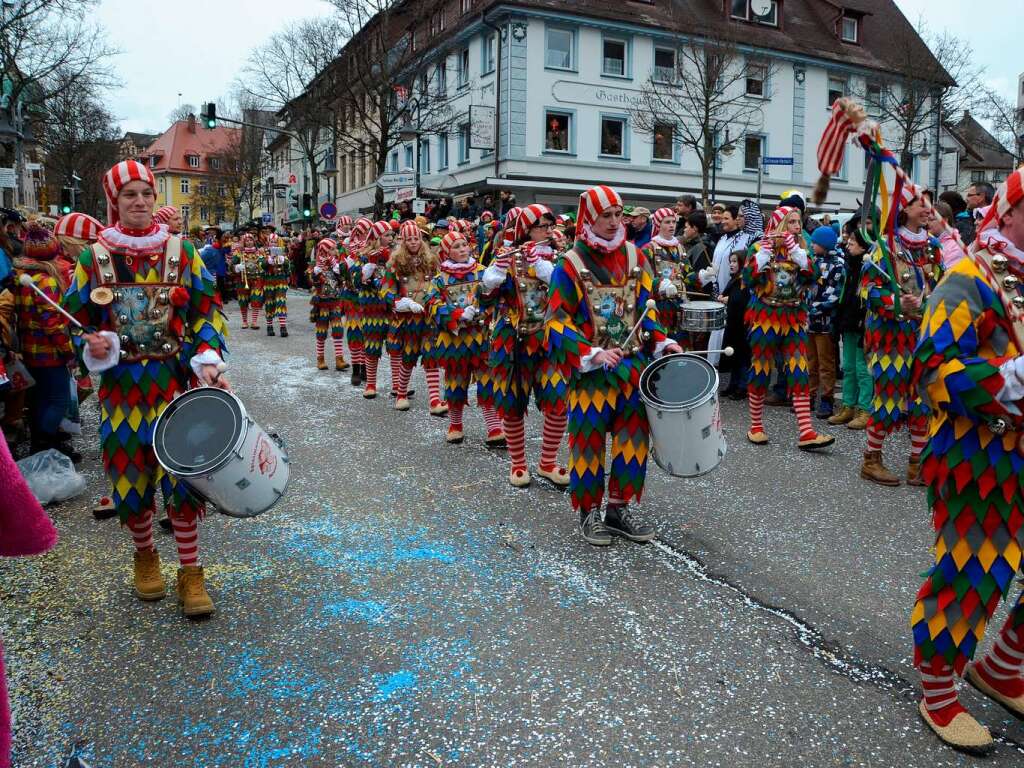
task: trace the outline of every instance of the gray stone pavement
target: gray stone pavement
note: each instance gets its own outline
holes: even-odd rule
[[[292,336],[285,340],[238,328],[237,311],[231,313],[231,379],[257,422],[287,438],[293,481],[283,502],[260,518],[243,522],[214,514],[201,525],[202,554],[217,612],[208,622],[187,622],[172,600],[143,604],[130,594],[131,539],[114,521],[96,522],[88,510],[104,487],[94,443],[87,449],[88,494],[50,510],[63,538],[54,552],[39,558],[0,562],[0,614],[16,721],[15,766],[55,766],[76,742],[92,766],[824,766],[963,766],[977,762],[940,746],[918,719],[907,619],[932,543],[923,490],[874,488],[856,476],[863,435],[840,428],[831,454],[805,455],[795,447],[795,419],[785,408],[768,411],[769,447],[747,445],[745,403],[722,404],[730,451],[715,473],[693,480],[673,479],[651,464],[643,510],[659,527],[659,539],[648,547],[623,543],[601,552],[580,541],[565,494],[540,484],[518,491],[507,485],[507,454],[485,450],[479,411],[467,410],[465,445],[444,444],[445,421],[427,416],[424,380],[417,371],[413,411],[396,413],[386,396],[368,402],[349,386],[347,374],[315,371],[304,296],[291,293]],[[1019,765],[1024,753],[1024,727],[969,689],[964,701],[1002,740],[989,765]],[[173,578],[174,541],[158,533],[167,578]],[[900,436],[887,451],[891,464],[901,463],[909,444]],[[539,422],[534,414],[529,451],[539,450]],[[95,401],[86,405],[87,431],[95,430]]]

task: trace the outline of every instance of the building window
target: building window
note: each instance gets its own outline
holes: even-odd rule
[[[459,58],[458,87],[460,88],[467,87],[469,83],[469,74],[470,52],[468,48],[465,48],[460,51]]]
[[[545,66],[549,68],[564,70],[575,70],[575,34],[572,30],[550,27],[546,29],[546,43]]]
[[[830,109],[836,100],[846,95],[846,82],[843,78],[828,77],[827,97],[828,101],[826,106]]]
[[[406,145],[404,148],[404,164],[403,171],[409,169],[413,168],[414,156],[414,151],[412,145]]]
[[[607,157],[625,158],[627,154],[626,147],[626,122],[625,118],[607,117],[602,117],[600,123],[601,128],[600,137],[600,155]]]
[[[206,206],[201,206],[199,210],[199,220],[204,222],[208,220],[208,210]]]
[[[549,152],[571,152],[572,114],[563,112],[545,111],[545,150]]]
[[[189,205],[184,205],[179,209],[182,217],[183,221],[187,229],[189,223],[191,210]]]
[[[994,185],[998,185],[1005,181],[1007,177],[1007,173],[1000,171],[994,171],[991,177],[991,181]]]
[[[654,55],[654,81],[659,82],[668,83],[674,80],[676,68],[676,53],[674,49],[655,48]]]
[[[184,195],[190,194],[190,179],[186,177],[180,180],[180,193]]]
[[[626,77],[628,72],[627,63],[628,41],[614,38],[604,38],[603,43],[602,74],[607,76]]]
[[[443,4],[438,12],[438,25],[439,31],[443,32],[446,28],[446,19],[445,8]]]
[[[468,163],[470,158],[470,123],[465,123],[459,126],[458,141],[458,162],[461,164]]]
[[[220,183],[218,186],[218,196],[223,197],[227,196],[227,189],[226,184]]]
[[[744,138],[744,170],[752,171],[756,171],[760,165],[763,154],[765,137],[758,135],[749,135]]]
[[[424,71],[420,73],[419,80],[419,94],[428,94],[429,77],[428,73]]]
[[[730,0],[730,14],[733,19],[753,22],[770,26],[778,26],[778,0],[770,0],[766,2],[762,0]],[[767,12],[759,15],[754,11],[763,9]]]
[[[188,166],[191,168],[198,168],[200,164],[200,159],[198,155],[193,155],[191,154],[186,156]]]
[[[206,195],[208,192],[208,186],[206,181],[200,181],[197,186],[197,190],[198,194],[202,195]]]
[[[428,174],[431,172],[430,161],[431,157],[429,140],[423,138],[420,145],[420,171],[424,174]]]
[[[674,161],[676,144],[675,137],[676,128],[673,124],[665,124],[658,124],[654,126],[653,139],[653,157],[656,160],[669,161]]]
[[[398,173],[398,154],[397,150],[391,153],[389,165],[390,173]]]
[[[843,15],[841,22],[841,37],[842,41],[856,44],[859,43],[859,18]]]
[[[445,169],[449,166],[448,147],[448,133],[440,133],[438,137],[439,151],[439,169]]]
[[[746,78],[745,91],[746,95],[764,98],[766,94],[767,67],[762,64],[756,64],[748,63],[746,69]]]
[[[986,173],[982,170],[976,170],[970,172],[970,181],[973,183],[982,182],[986,181]]]
[[[883,90],[880,85],[868,83],[866,87],[865,110],[868,116],[876,118],[880,117],[882,113],[883,95]]]
[[[209,159],[209,165],[212,170],[219,170],[221,167],[221,159],[214,157]]]
[[[460,0],[460,8],[461,14],[465,15],[471,11],[472,7],[472,0]]]
[[[437,94],[444,97],[447,93],[447,60],[446,58],[439,61],[436,68],[436,82]]]
[[[482,45],[482,74],[489,74],[495,70],[496,50],[496,38],[494,34],[490,34],[483,38]]]

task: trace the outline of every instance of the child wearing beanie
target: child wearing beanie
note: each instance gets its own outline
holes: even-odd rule
[[[835,315],[842,295],[845,281],[845,263],[836,249],[838,238],[831,226],[820,226],[815,229],[811,236],[811,241],[820,276],[809,302],[808,327],[808,355],[811,402],[820,394],[816,416],[827,419],[834,415],[834,399],[833,394],[836,382],[836,348],[833,336]]]

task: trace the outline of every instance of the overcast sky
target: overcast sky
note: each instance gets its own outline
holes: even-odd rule
[[[103,0],[98,10],[99,19],[109,32],[111,43],[124,52],[114,62],[124,86],[112,93],[108,105],[125,130],[161,132],[167,127],[167,115],[181,102],[197,105],[226,95],[248,52],[289,20],[328,14],[331,7],[319,0],[178,0],[169,4],[142,0]],[[989,83],[1009,98],[1014,98],[1019,71],[1024,69],[1024,59],[1019,54],[1018,24],[1007,22],[1018,17],[1022,0],[989,0],[985,3],[962,0],[897,0],[898,5],[913,23],[924,13],[931,28],[948,29],[971,41],[981,63],[986,66]]]

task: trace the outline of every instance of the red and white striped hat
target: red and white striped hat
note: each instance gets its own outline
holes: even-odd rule
[[[400,236],[403,240],[408,239],[422,239],[423,233],[413,220],[407,220],[401,224],[400,232]]]
[[[156,191],[155,179],[149,168],[142,163],[135,160],[123,160],[111,168],[103,177],[103,186],[108,205],[108,225],[113,226],[119,221],[116,202],[119,193],[124,186],[133,181],[143,181]]]
[[[540,204],[532,204],[522,209],[517,217],[515,225],[515,241],[527,236],[531,228],[540,222],[541,218],[546,215],[553,219],[553,213],[547,206]]]
[[[652,220],[654,229],[657,230],[665,219],[670,217],[674,218],[678,218],[678,215],[673,208],[663,207],[656,210],[652,215]]]
[[[607,209],[613,207],[623,207],[622,197],[613,189],[605,185],[598,185],[581,194],[577,215],[577,225],[581,227],[586,224],[591,224]]]
[[[447,259],[451,249],[455,242],[467,240],[461,232],[450,232],[441,239],[440,248],[440,255],[442,260]]]
[[[1020,166],[1007,177],[1007,178],[998,188],[981,224],[978,228],[978,233],[993,227],[997,227],[1002,216],[1006,214],[1024,199],[1024,166]]]
[[[168,224],[171,220],[179,215],[178,209],[176,207],[168,205],[162,207],[157,210],[153,217],[155,221],[165,224]]]
[[[346,227],[351,227],[353,224],[353,220],[351,216],[347,215],[343,215],[338,218],[338,221],[336,229],[341,230]]]
[[[373,223],[371,230],[372,237],[377,238],[392,231],[391,225],[389,221],[378,221]]]
[[[795,206],[779,206],[774,210],[770,216],[766,232],[769,234],[774,234],[781,228],[786,218],[793,212],[799,212],[799,208]]]
[[[54,226],[54,235],[70,237],[91,242],[96,240],[104,225],[96,219],[84,213],[74,212],[61,217]]]

